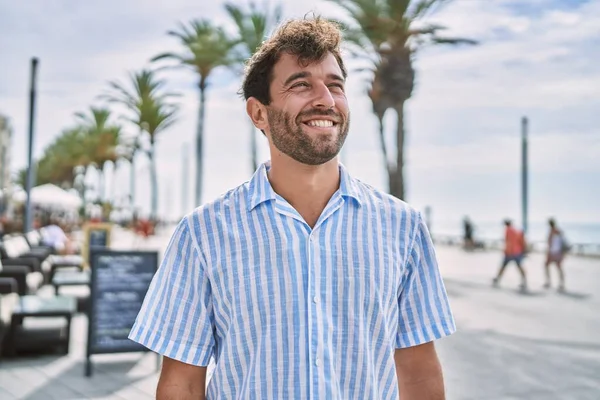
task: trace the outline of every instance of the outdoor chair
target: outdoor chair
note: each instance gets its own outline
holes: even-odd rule
[[[5,278],[14,280],[17,289],[16,292],[20,295],[34,294],[44,283],[44,277],[42,273],[38,271],[32,271],[31,267],[27,265],[7,265],[0,261],[0,279]]]
[[[73,255],[66,255],[64,256],[52,254],[49,248],[30,248],[27,240],[22,236],[16,236],[8,239],[4,241],[3,246],[5,252],[8,257],[5,259],[5,263],[19,263],[13,260],[22,260],[25,258],[36,258],[40,263],[39,269],[36,270],[44,273],[45,283],[50,283],[56,270],[65,268],[70,269],[82,270],[84,262],[81,256]]]
[[[45,261],[51,253],[48,249],[32,249],[23,235],[14,235],[12,237],[3,237],[2,248],[3,250],[2,259],[7,258],[36,258],[41,263]]]
[[[23,246],[21,242],[13,237],[9,238],[5,236],[3,241],[0,245],[0,259],[5,266],[14,265],[24,265],[29,267],[32,272],[43,272],[42,267],[42,263],[39,256],[34,256],[28,253],[27,248]]]
[[[43,238],[40,232],[36,230],[34,230],[27,233],[25,237],[31,249],[41,249],[48,252],[50,254],[55,254],[57,250],[53,247],[42,243]]]
[[[10,331],[10,326],[12,317],[12,313],[19,300],[18,288],[16,280],[12,278],[0,277],[0,356],[4,353],[6,340]]]
[[[17,242],[22,250],[24,255],[28,255],[33,256],[39,258],[42,263],[45,260],[55,252],[51,247],[47,246],[32,246],[28,241],[25,235],[19,235],[14,236],[11,240]]]

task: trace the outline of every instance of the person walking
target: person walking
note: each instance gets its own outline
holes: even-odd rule
[[[354,179],[337,158],[348,133],[350,117],[346,93],[347,73],[340,52],[341,34],[336,24],[318,17],[288,21],[264,42],[247,64],[242,88],[248,116],[269,142],[270,161],[260,166],[249,181],[191,212],[178,224],[130,334],[131,339],[164,356],[157,391],[157,399],[345,399],[444,400],[443,374],[433,342],[454,332],[455,325],[429,233],[421,213],[400,200]],[[206,373],[210,360],[214,360],[214,372],[206,388]]]
[[[548,237],[545,267],[545,274],[546,280],[544,286],[547,289],[551,287],[551,280],[550,265],[555,263],[559,276],[559,283],[558,290],[562,292],[565,290],[565,279],[564,270],[562,265],[565,255],[568,250],[568,246],[562,232],[558,227],[554,219],[549,219],[548,223],[550,229]]]
[[[522,278],[519,288],[524,291],[527,290],[527,280],[525,271],[522,265],[522,263],[526,249],[526,244],[523,232],[513,227],[511,221],[507,219],[504,221],[505,229],[505,239],[504,260],[496,276],[493,280],[493,285],[498,286],[501,278],[507,266],[511,262],[515,262]]]
[[[473,249],[475,248],[475,244],[473,236],[473,232],[474,230],[473,225],[471,221],[468,216],[465,216],[463,220],[463,229],[464,233],[463,248],[468,251]]]

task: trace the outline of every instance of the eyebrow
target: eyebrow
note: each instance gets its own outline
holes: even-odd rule
[[[290,77],[288,77],[284,83],[285,88],[286,87],[294,81],[301,78],[306,78],[311,76],[311,73],[306,71],[303,71],[292,74]],[[339,81],[343,83],[346,82],[344,78],[336,74],[328,74],[327,77],[329,79]]]

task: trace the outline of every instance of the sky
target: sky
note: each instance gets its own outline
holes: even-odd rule
[[[559,221],[600,223],[600,68],[600,2],[580,0],[454,0],[424,21],[445,25],[447,36],[473,38],[480,42],[475,46],[422,48],[415,56],[416,84],[412,99],[406,104],[406,157],[407,201],[419,209],[430,206],[433,220],[440,225],[457,223],[467,214],[476,222],[495,222],[507,217],[520,221],[520,128],[523,115],[529,118],[530,155],[530,219],[536,223],[554,215]],[[24,2],[0,0],[0,113],[9,117],[14,130],[11,167],[15,170],[26,166],[29,58],[40,58],[34,153],[38,158],[60,131],[74,123],[74,113],[102,103],[97,97],[106,91],[109,80],[125,81],[129,72],[150,66],[149,60],[158,53],[179,50],[177,41],[165,32],[193,18],[208,18],[234,32],[220,1],[111,0],[78,2],[71,0],[31,0]],[[251,177],[249,143],[250,127],[243,102],[236,93],[242,80],[234,71],[217,70],[210,82],[206,119],[204,200],[210,200]],[[174,218],[193,208],[193,147],[198,108],[197,77],[190,71],[170,70],[161,72],[169,90],[181,93],[181,120],[158,138],[159,206],[161,214]],[[383,160],[378,150],[376,119],[371,115],[364,74],[351,73],[347,86],[353,121],[341,159],[353,175],[377,188],[386,188]],[[309,12],[345,19],[344,12],[325,0],[282,1],[285,18],[301,17]],[[107,169],[107,192],[118,199],[128,194],[128,164],[118,164],[115,175],[111,165]],[[137,204],[146,211],[150,207],[148,162],[141,156],[137,164]],[[258,132],[261,161],[269,158],[266,142]],[[387,115],[388,138],[391,144],[395,116]],[[359,65],[346,54],[350,70]],[[134,133],[133,127],[125,126],[125,132]]]

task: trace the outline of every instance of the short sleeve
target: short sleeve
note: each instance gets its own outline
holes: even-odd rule
[[[433,245],[429,232],[422,218],[420,213],[416,213],[416,233],[408,255],[405,272],[398,300],[399,314],[399,322],[396,343],[396,348],[404,348],[426,343],[451,334],[456,330],[445,287],[439,270]]]
[[[159,268],[152,281],[134,325],[129,335],[130,339],[161,355],[189,364],[200,366],[208,366],[215,345],[214,334],[214,321],[211,286],[206,271],[204,260],[190,230],[187,218],[184,218],[177,227],[171,239]]]

